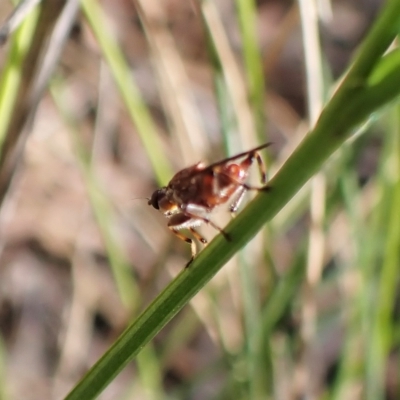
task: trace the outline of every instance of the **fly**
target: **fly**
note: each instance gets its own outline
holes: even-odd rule
[[[168,228],[178,237],[191,245],[192,256],[186,266],[188,267],[196,255],[196,243],[189,237],[181,233],[180,229],[188,229],[200,243],[207,244],[207,240],[195,229],[203,223],[209,224],[223,235],[230,242],[230,236],[210,219],[211,213],[217,206],[229,204],[229,212],[235,213],[243,199],[246,192],[250,190],[259,191],[266,191],[270,189],[266,184],[266,175],[265,166],[258,151],[267,147],[272,143],[267,143],[253,149],[222,160],[207,166],[202,161],[175,174],[168,185],[154,191],[148,203],[156,209],[161,211],[168,219]],[[262,187],[257,187],[247,184],[249,170],[255,159],[257,163]]]

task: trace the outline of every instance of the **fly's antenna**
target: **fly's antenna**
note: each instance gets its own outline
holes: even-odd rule
[[[136,200],[146,200],[147,202],[150,201],[151,198],[149,197],[137,197],[129,199],[129,203],[130,203]]]

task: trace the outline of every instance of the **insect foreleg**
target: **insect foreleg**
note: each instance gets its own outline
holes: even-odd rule
[[[206,244],[208,243],[206,239],[197,232],[194,228],[190,227],[189,229],[195,238],[201,242],[201,243]]]
[[[168,226],[169,229],[180,239],[191,245],[191,246],[192,260],[197,252],[196,245],[196,244],[192,239],[184,235],[177,230],[179,229],[177,229],[172,226]]]
[[[191,245],[191,251],[192,255],[190,260],[186,265],[187,268],[193,260],[197,252],[197,247],[195,241],[181,233],[179,230],[185,228],[189,229],[194,235],[197,238],[204,243],[205,239],[200,236],[192,227],[194,225],[198,225],[202,222],[200,220],[196,220],[189,216],[183,213],[179,213],[174,215],[169,219],[168,223],[168,227],[177,237]]]
[[[186,268],[190,265],[194,258],[197,253],[197,247],[195,241],[178,231],[185,228],[190,230],[196,239],[200,241],[201,243],[206,244],[207,240],[198,233],[193,227],[199,225],[203,222],[202,219],[196,218],[190,215],[183,213],[178,213],[171,217],[168,223],[168,227],[177,237],[191,245],[191,251],[192,255],[190,261],[186,264]]]

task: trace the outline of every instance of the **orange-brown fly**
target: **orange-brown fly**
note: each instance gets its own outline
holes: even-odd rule
[[[148,204],[159,210],[169,219],[168,228],[177,236],[191,245],[192,256],[187,266],[191,263],[196,253],[196,243],[191,239],[178,231],[182,229],[188,229],[201,243],[206,244],[207,240],[198,233],[194,228],[204,223],[209,224],[217,230],[229,241],[230,239],[226,232],[210,220],[211,213],[217,206],[229,203],[231,212],[236,212],[247,190],[267,191],[269,186],[255,187],[246,183],[249,173],[249,169],[255,159],[258,165],[262,185],[266,184],[266,174],[264,165],[258,151],[271,145],[267,143],[253,149],[222,160],[207,166],[201,162],[177,172],[167,186],[157,189],[149,199]],[[243,159],[242,161],[235,163],[238,159]]]

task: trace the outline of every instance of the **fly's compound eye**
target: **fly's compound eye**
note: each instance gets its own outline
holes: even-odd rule
[[[148,202],[148,205],[150,205],[154,207],[155,209],[159,210],[160,208],[159,203],[165,196],[165,192],[163,189],[159,189],[154,192]]]
[[[154,192],[153,193],[149,201],[148,200],[148,205],[150,205],[154,207],[155,209],[159,210],[158,199],[159,195],[159,191],[158,190]]]

